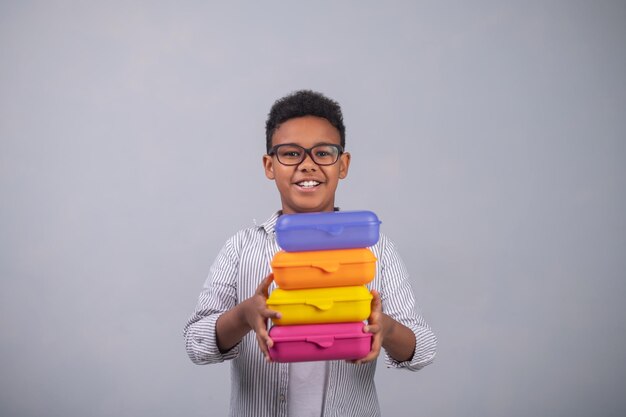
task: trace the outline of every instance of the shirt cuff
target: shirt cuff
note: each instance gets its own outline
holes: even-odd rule
[[[437,341],[433,332],[428,328],[418,328],[412,330],[415,335],[415,350],[413,356],[410,360],[400,362],[394,359],[385,351],[385,363],[388,368],[405,369],[413,371],[416,371],[433,362],[436,354]]]
[[[197,364],[208,364],[217,363],[233,359],[239,356],[239,343],[229,350],[225,352],[220,352],[217,342],[216,329],[216,322],[222,313],[218,313],[204,318],[194,323],[187,335],[187,352],[192,361]]]

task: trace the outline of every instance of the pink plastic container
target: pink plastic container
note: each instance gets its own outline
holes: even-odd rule
[[[332,360],[354,360],[362,358],[370,352],[372,334],[363,332],[364,322],[351,322],[349,323],[310,324],[305,325],[275,326],[271,328],[269,334],[274,342],[274,346],[269,351],[272,360],[278,362],[298,362]]]

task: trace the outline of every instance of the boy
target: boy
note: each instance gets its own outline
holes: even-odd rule
[[[271,417],[336,416],[379,416],[380,412],[374,384],[375,363],[382,346],[386,352],[385,359],[388,367],[417,370],[433,361],[436,348],[436,337],[421,316],[415,312],[415,303],[406,270],[391,241],[382,233],[378,243],[371,248],[378,260],[376,276],[368,286],[373,294],[371,314],[363,330],[372,333],[372,350],[365,358],[351,363],[344,361],[285,363],[271,363],[268,351],[273,342],[268,336],[267,321],[280,314],[268,309],[266,303],[269,291],[273,288],[270,261],[279,249],[273,228],[280,214],[328,211],[335,210],[335,191],[339,181],[347,176],[351,155],[345,151],[345,130],[341,109],[336,102],[316,92],[302,90],[274,102],[265,127],[267,154],[262,157],[266,177],[275,182],[280,194],[282,209],[260,226],[244,229],[228,240],[211,267],[194,315],[189,320],[184,331],[187,353],[195,364],[208,364],[231,360],[231,397],[230,414],[234,416]]]

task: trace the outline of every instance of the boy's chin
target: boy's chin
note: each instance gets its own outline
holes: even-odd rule
[[[286,206],[283,206],[283,213],[304,213],[326,211],[334,211],[334,204],[325,204],[310,202],[299,202],[294,204],[290,204]]]

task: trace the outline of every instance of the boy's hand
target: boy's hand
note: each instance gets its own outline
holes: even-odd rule
[[[372,290],[371,292],[373,296],[371,303],[371,312],[368,319],[368,323],[363,329],[364,332],[373,333],[371,351],[365,357],[351,362],[355,364],[367,363],[376,360],[380,352],[383,342],[383,320],[382,305],[379,294],[376,290]]]
[[[255,332],[257,341],[260,349],[268,362],[270,362],[269,348],[273,346],[273,342],[269,336],[267,329],[267,320],[273,318],[281,318],[280,313],[267,308],[268,289],[273,280],[273,274],[270,274],[260,283],[256,290],[254,295],[243,302],[242,311],[243,319],[248,326]]]

